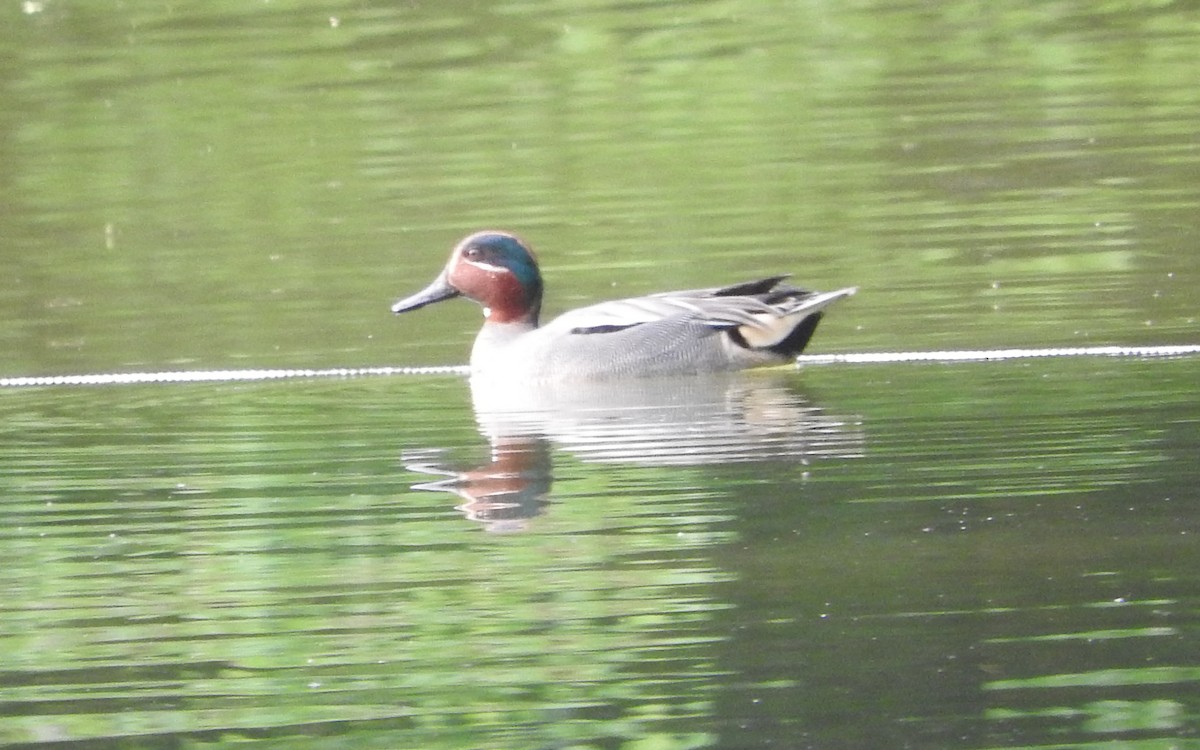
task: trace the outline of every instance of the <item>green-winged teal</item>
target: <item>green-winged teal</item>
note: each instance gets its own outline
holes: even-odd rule
[[[716,288],[669,292],[601,303],[567,312],[539,328],[543,283],[534,254],[522,240],[507,232],[483,231],[468,236],[456,245],[445,268],[427,288],[392,305],[393,313],[403,313],[460,294],[483,305],[485,321],[475,341],[470,362],[473,375],[556,381],[719,372],[792,361],[806,347],[827,305],[857,291],[852,287],[822,294],[784,284],[785,275]]]

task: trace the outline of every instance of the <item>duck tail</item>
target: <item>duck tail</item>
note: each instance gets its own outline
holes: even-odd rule
[[[855,286],[835,291],[822,293],[810,293],[777,303],[780,312],[772,316],[757,316],[754,324],[743,324],[730,332],[734,341],[745,348],[769,353],[780,358],[792,358],[800,354],[807,345],[823,316],[823,310],[838,300],[852,295],[858,290]]]

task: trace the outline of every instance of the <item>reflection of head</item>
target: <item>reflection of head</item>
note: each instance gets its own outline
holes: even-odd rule
[[[448,474],[450,478],[414,485],[414,489],[449,492],[465,501],[456,506],[468,519],[481,522],[490,531],[511,531],[524,529],[524,521],[540,514],[547,502],[552,483],[552,475],[549,444],[543,438],[505,438],[493,444],[490,462],[466,471],[450,471],[428,464],[407,464],[408,470],[426,473]]]

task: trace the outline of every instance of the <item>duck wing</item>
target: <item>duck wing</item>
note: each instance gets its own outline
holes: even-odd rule
[[[552,324],[555,328],[566,328],[573,334],[589,334],[610,333],[638,326],[670,320],[686,320],[718,329],[752,322],[751,311],[762,313],[769,311],[760,297],[769,294],[787,276],[778,276],[721,287],[667,292],[632,298],[608,301],[570,311],[558,317]]]
[[[662,293],[640,297],[605,302],[566,312],[551,323],[556,328],[566,328],[573,334],[591,334],[610,333],[638,326],[673,320],[683,320],[717,330],[736,329],[749,340],[771,337],[781,319],[795,320],[816,312],[835,300],[853,293],[854,288],[820,294],[781,283],[787,276],[778,276],[721,287]]]
[[[550,324],[557,328],[567,328],[571,334],[584,335],[610,333],[636,327],[676,320],[683,320],[717,329],[753,322],[753,311],[765,315],[771,308],[753,298],[719,298],[672,296],[651,296],[610,301],[570,311],[558,317]]]

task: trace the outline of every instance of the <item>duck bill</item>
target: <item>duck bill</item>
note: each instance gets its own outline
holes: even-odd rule
[[[398,301],[392,305],[391,311],[398,314],[417,309],[433,303],[459,296],[460,292],[449,284],[446,273],[443,271],[435,280],[424,289],[408,297]]]

